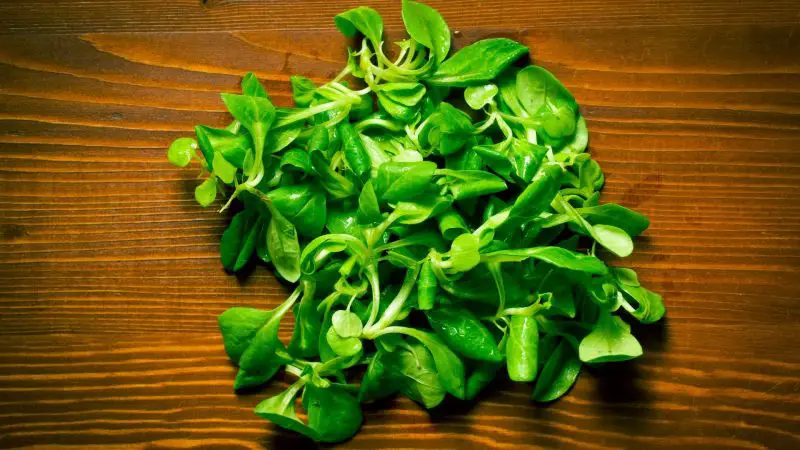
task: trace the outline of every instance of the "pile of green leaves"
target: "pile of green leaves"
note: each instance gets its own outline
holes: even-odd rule
[[[582,365],[628,360],[643,354],[626,321],[652,323],[664,315],[662,297],[642,287],[634,270],[608,266],[594,255],[598,246],[621,258],[632,254],[634,238],[649,226],[648,218],[617,204],[598,204],[605,176],[587,152],[588,129],[572,94],[546,69],[525,63],[527,48],[511,39],[480,40],[450,55],[452,34],[436,10],[415,1],[402,1],[402,15],[410,38],[400,41],[395,59],[384,53],[383,23],[377,11],[363,6],[335,16],[335,24],[347,38],[358,38],[342,73],[321,87],[304,77],[291,77],[295,108],[276,108],[258,79],[250,73],[242,80],[242,94],[221,94],[234,120],[226,129],[196,126],[196,138],[180,138],[169,147],[168,160],[181,167],[198,160],[206,179],[195,189],[196,200],[205,207],[221,196],[238,210],[221,238],[221,262],[227,270],[238,271],[255,258],[273,265],[278,276],[296,286],[286,301],[271,311],[235,306],[218,317],[226,351],[238,368],[234,389],[263,385],[281,369],[297,377],[287,390],[258,404],[254,412],[278,425],[323,442],[339,442],[355,434],[362,421],[361,404],[400,393],[431,409],[447,396],[470,400],[503,372],[514,381],[532,383],[534,401],[549,402],[566,393],[576,380]],[[278,338],[279,325],[293,311],[294,331],[288,346]],[[304,422],[295,414],[298,395],[307,414]]]

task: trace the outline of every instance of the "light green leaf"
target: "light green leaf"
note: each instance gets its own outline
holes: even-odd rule
[[[167,156],[169,161],[174,165],[181,167],[187,166],[191,161],[197,148],[197,142],[193,139],[185,137],[184,138],[180,138],[173,141],[168,150]]]
[[[643,351],[641,345],[630,332],[630,326],[618,317],[606,312],[601,312],[600,318],[594,330],[581,341],[579,348],[579,354],[580,360],[586,363],[598,363],[630,360],[642,355]]]
[[[212,175],[205,180],[201,184],[196,187],[194,192],[196,201],[203,207],[207,207],[215,200],[217,193],[217,186],[216,177]]]

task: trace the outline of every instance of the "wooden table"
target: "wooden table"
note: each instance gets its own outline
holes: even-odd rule
[[[220,126],[228,120],[217,92],[236,90],[240,76],[249,69],[260,75],[277,104],[290,104],[289,74],[302,74],[322,82],[342,66],[346,43],[332,27],[332,16],[361,2],[321,0],[265,1],[135,0],[76,1],[19,0],[0,2],[0,448],[302,448],[310,442],[278,430],[250,411],[261,398],[286,386],[280,378],[264,393],[236,397],[231,390],[234,371],[225,358],[214,317],[230,305],[271,306],[287,294],[261,266],[243,280],[224,274],[218,259],[218,239],[228,219],[193,202],[194,172],[170,167],[165,158],[166,145],[198,123]],[[585,371],[570,395],[546,408],[529,401],[530,387],[501,384],[475,404],[454,404],[430,414],[408,400],[398,399],[367,408],[363,430],[343,448],[683,447],[800,448],[800,237],[800,6],[796,0],[681,1],[628,0],[563,2],[540,0],[495,1],[431,0],[449,22],[458,46],[486,36],[510,36],[530,46],[533,60],[556,74],[576,95],[590,124],[591,150],[607,172],[605,198],[649,214],[653,222],[630,261],[650,287],[666,296],[668,319],[638,333],[647,354],[635,363]],[[397,1],[374,0],[394,38],[403,34]]]

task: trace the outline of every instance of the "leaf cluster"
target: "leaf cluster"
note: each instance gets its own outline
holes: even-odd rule
[[[361,404],[399,393],[431,409],[448,395],[468,401],[504,372],[513,381],[532,383],[532,399],[547,403],[565,394],[575,382],[583,365],[633,359],[643,353],[627,322],[655,323],[665,313],[662,297],[642,286],[633,270],[609,266],[594,253],[600,247],[621,258],[632,254],[634,238],[650,226],[647,217],[619,205],[598,203],[604,173],[587,152],[588,127],[570,91],[544,68],[526,63],[527,47],[503,37],[478,41],[452,54],[450,29],[437,11],[419,2],[403,0],[402,15],[408,34],[391,60],[384,50],[383,20],[374,9],[359,7],[335,16],[335,26],[356,44],[349,52],[347,65],[336,78],[320,86],[300,76],[291,77],[294,108],[276,108],[256,76],[247,73],[240,93],[221,94],[233,120],[227,128],[195,127],[195,138],[180,138],[169,147],[168,160],[182,168],[196,160],[204,178],[195,191],[197,202],[206,207],[220,197],[238,210],[220,239],[220,258],[225,269],[236,273],[256,259],[273,266],[277,276],[296,286],[284,303],[270,311],[235,306],[218,316],[226,352],[238,369],[234,390],[263,385],[282,369],[298,377],[282,394],[264,400],[255,410],[261,417],[320,442],[341,442],[356,433],[362,422]],[[278,328],[293,313],[294,331],[288,344],[278,339]],[[308,419],[300,420],[296,412],[298,396]]]

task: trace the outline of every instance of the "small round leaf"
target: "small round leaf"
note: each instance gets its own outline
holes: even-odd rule
[[[191,162],[194,152],[197,147],[197,143],[193,138],[184,137],[175,140],[169,147],[167,156],[169,161],[173,164],[179,167],[185,167]]]

